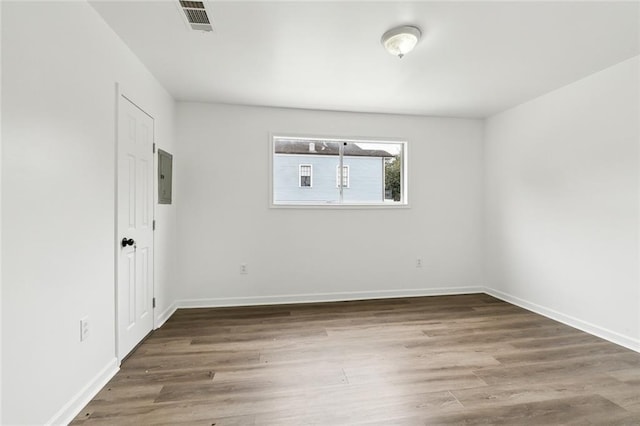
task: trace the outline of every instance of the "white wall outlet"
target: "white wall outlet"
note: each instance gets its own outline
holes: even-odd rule
[[[423,267],[423,263],[422,258],[418,257],[417,259],[416,257],[416,268],[421,268]]]
[[[248,274],[248,269],[247,264],[243,263],[244,264],[240,264],[240,274]]]
[[[89,334],[89,324],[88,317],[85,317],[80,320],[80,341],[83,341],[87,339]]]

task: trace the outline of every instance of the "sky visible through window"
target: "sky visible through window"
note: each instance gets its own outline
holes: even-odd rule
[[[363,149],[370,150],[383,150],[389,152],[393,156],[399,155],[401,153],[402,145],[397,143],[359,143],[359,142],[354,144]]]

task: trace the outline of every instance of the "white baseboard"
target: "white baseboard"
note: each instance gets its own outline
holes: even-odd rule
[[[432,296],[453,295],[466,294],[483,293],[485,288],[477,286],[471,286],[467,287],[436,288],[416,289],[386,290],[381,290],[358,292],[346,292],[299,294],[263,296],[219,298],[197,299],[190,299],[180,300],[176,303],[178,308],[196,308],[267,305],[302,303],[311,303],[375,299]]]
[[[179,308],[192,308],[245,306],[327,302],[374,299],[430,296],[437,296],[484,293],[504,301],[568,325],[632,350],[640,353],[640,339],[636,339],[578,319],[573,317],[494,289],[479,286],[392,290],[380,290],[360,292],[343,292],[242,297],[179,300],[173,303],[156,318],[156,329],[161,327],[173,314]],[[117,358],[113,358],[94,378],[48,421],[46,425],[57,425],[70,423],[85,405],[91,401],[95,396],[119,370]]]
[[[114,357],[102,370],[46,423],[46,425],[68,425],[75,417],[115,375],[119,370],[118,359]]]
[[[484,293],[583,331],[640,353],[640,340],[573,317],[554,310],[491,288],[478,286],[390,290],[381,290],[358,292],[343,292],[281,295],[198,299],[189,299],[179,300],[171,305],[158,319],[158,328],[179,308],[198,308],[221,307],[267,305],[328,302],[391,298],[450,295]]]
[[[173,302],[167,309],[158,315],[155,321],[154,329],[157,329],[161,327],[173,314],[178,309],[178,305],[177,302]]]
[[[469,294],[484,293],[504,301],[568,325],[640,353],[640,340],[604,328],[494,289],[479,286],[389,290],[381,290],[358,292],[344,292],[240,297],[179,300],[173,303],[156,318],[156,329],[161,327],[173,314],[179,308],[194,308],[269,305],[301,303],[310,303],[393,298]],[[96,376],[45,424],[49,425],[68,424],[80,411],[104,386],[119,370],[117,359],[113,358]]]
[[[494,289],[486,288],[483,290],[487,294],[504,301],[557,321],[614,343],[634,351],[640,352],[640,339],[636,339],[576,318],[542,306]]]

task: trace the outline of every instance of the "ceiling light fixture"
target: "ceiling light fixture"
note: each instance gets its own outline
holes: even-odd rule
[[[399,26],[384,33],[381,39],[382,44],[388,52],[401,58],[407,53],[414,49],[422,34],[420,29],[415,26]]]

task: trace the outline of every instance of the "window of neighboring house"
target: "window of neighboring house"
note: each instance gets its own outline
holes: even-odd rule
[[[274,136],[272,140],[271,166],[271,206],[407,206],[407,141],[303,137]]]
[[[349,188],[349,167],[348,165],[344,165],[342,171],[342,184],[343,188]],[[338,187],[339,189],[340,183],[340,176],[341,178],[340,169],[340,165],[336,166],[336,187]]]
[[[312,165],[302,164],[299,167],[299,187],[312,187]]]

